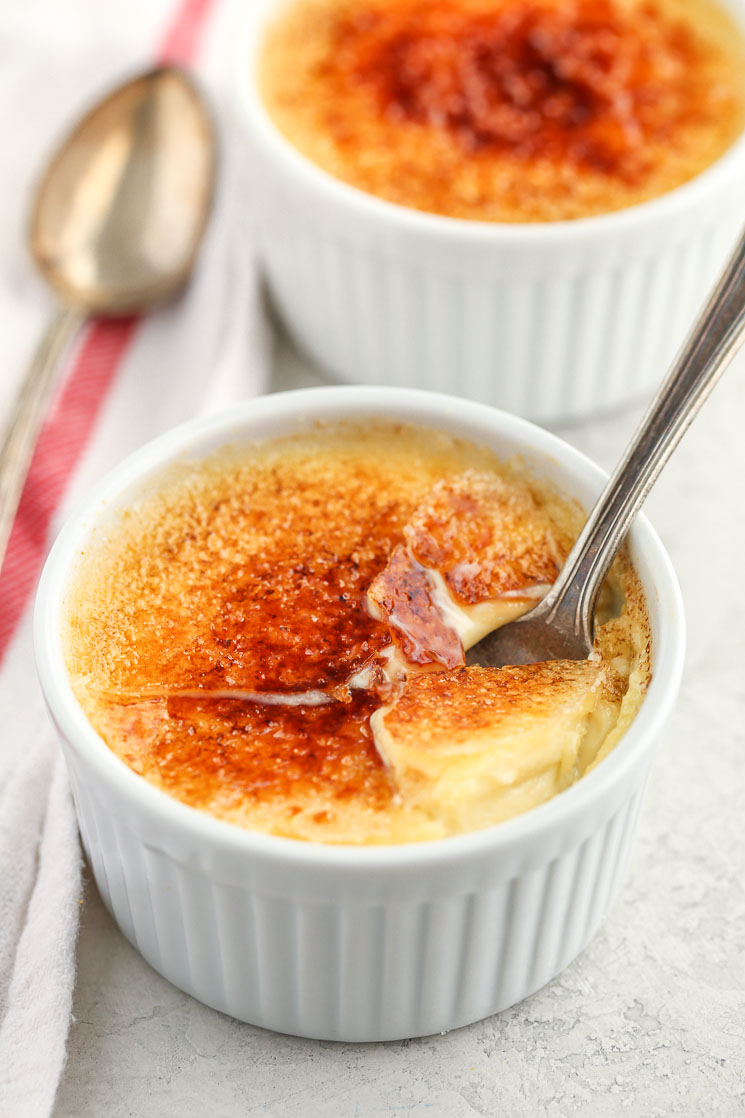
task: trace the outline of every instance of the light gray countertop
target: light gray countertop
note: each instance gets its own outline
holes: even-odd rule
[[[728,1118],[745,1112],[745,362],[739,358],[676,453],[646,506],[677,568],[688,613],[688,653],[681,698],[655,765],[625,888],[600,933],[573,964],[539,993],[502,1014],[441,1037],[374,1045],[317,1042],[279,1035],[234,1021],[196,1002],[153,972],[118,932],[88,878],[78,953],[79,970],[67,1066],[54,1118],[269,1115],[281,1118],[373,1118],[395,1114],[449,1118],[480,1116],[571,1118],[700,1116]],[[636,410],[558,432],[607,468],[611,467],[640,415]],[[317,383],[319,378],[282,342],[277,353],[274,389]]]

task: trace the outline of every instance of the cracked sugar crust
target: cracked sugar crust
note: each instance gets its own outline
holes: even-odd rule
[[[461,601],[473,604],[523,592],[530,598],[534,588],[547,586],[554,581],[565,556],[557,530],[546,511],[542,509],[529,489],[493,475],[469,470],[437,483],[416,510],[403,530],[407,544],[419,562],[440,572],[451,592]]]

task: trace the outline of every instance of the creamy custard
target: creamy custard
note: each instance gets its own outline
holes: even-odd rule
[[[66,602],[65,657],[75,693],[91,723],[111,749],[144,779],[193,807],[253,830],[313,841],[362,844],[420,841],[478,829],[528,809],[566,788],[615,745],[640,705],[650,675],[647,615],[637,577],[625,556],[613,566],[591,661],[501,669],[465,667],[465,651],[484,631],[528,610],[554,580],[583,516],[579,509],[515,463],[500,463],[490,451],[436,431],[382,424],[319,426],[306,435],[257,443],[170,468],[127,509],[100,526],[79,562]]]
[[[362,190],[398,204],[458,218],[506,222],[554,221],[605,213],[648,200],[686,182],[719,158],[745,128],[745,37],[729,15],[710,0],[298,0],[288,4],[268,32],[261,57],[260,90],[272,121],[295,147],[329,173]]]

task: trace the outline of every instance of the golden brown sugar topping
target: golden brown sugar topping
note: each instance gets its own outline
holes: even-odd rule
[[[165,507],[163,518],[145,526],[147,538],[139,548],[140,521],[132,517],[130,549],[118,557],[118,580],[127,584],[105,610],[101,647],[115,687],[133,690],[144,686],[230,688],[252,691],[306,691],[340,684],[390,639],[386,629],[367,614],[363,600],[368,585],[387,558],[390,539],[399,539],[407,505],[390,501],[385,493],[376,491],[377,475],[363,462],[356,465],[341,457],[339,463],[320,464],[316,475],[310,460],[297,466],[282,461],[237,471],[236,478],[206,475],[172,507]]]
[[[474,674],[444,670],[464,663],[458,600],[441,575],[470,562],[475,572],[482,557],[489,573],[479,593],[550,580],[576,526],[577,510],[546,489],[543,493],[516,468],[501,466],[491,452],[434,432],[382,425],[320,427],[307,436],[274,440],[175,468],[97,533],[80,562],[67,602],[66,655],[74,690],[94,728],[134,771],[183,802],[246,827],[299,838],[333,842],[414,841],[472,828],[464,817],[455,822],[419,793],[408,797],[409,777],[387,757],[376,732],[400,738],[404,723],[416,735],[416,710],[420,710],[422,735],[436,722],[438,701],[454,742],[458,725],[483,736],[483,713],[496,710],[473,692]],[[610,658],[629,667],[606,697],[617,715],[636,658],[634,635],[617,618],[614,638],[604,637]],[[619,567],[617,577],[640,622],[644,613],[630,568]],[[574,710],[576,742],[583,740],[589,707]],[[551,795],[556,765],[549,755],[541,795]],[[525,683],[521,700],[538,709],[537,690]],[[550,680],[544,690],[548,703],[560,685]],[[487,825],[480,807],[472,826]],[[506,676],[496,690],[511,694]]]
[[[537,718],[554,714],[597,685],[602,674],[602,667],[598,661],[553,661],[544,663],[506,667],[500,670],[465,666],[455,671],[422,674],[414,678],[386,715],[386,724],[410,739],[410,743],[430,752],[435,748],[456,749],[477,739],[483,730],[492,731],[495,720]]]
[[[324,66],[329,81],[337,84],[340,98],[348,88],[364,84],[371,89],[382,113],[451,131],[467,152],[487,150],[512,153],[523,158],[542,157],[585,166],[625,178],[636,178],[643,170],[645,143],[672,137],[683,124],[706,119],[708,106],[701,102],[700,68],[706,64],[706,47],[684,23],[669,20],[654,1],[626,10],[614,0],[509,0],[486,11],[470,10],[458,2],[400,1],[384,10],[361,8],[341,18],[335,32],[335,50]]]
[[[389,804],[393,785],[375,748],[369,724],[370,713],[380,705],[376,694],[358,690],[348,703],[335,702],[314,706],[288,706],[217,697],[208,692],[198,696],[165,698],[120,704],[113,707],[108,733],[115,727],[130,751],[124,756],[136,771],[154,776],[163,787],[196,807],[216,799],[228,799],[244,806],[261,801],[298,802],[354,799],[379,807]]]
[[[298,0],[268,34],[261,85],[270,114],[292,142],[331,173],[383,198],[439,213],[490,220],[550,220],[612,210],[661,193],[697,174],[730,145],[745,123],[745,41],[727,15],[706,0]]]
[[[548,585],[555,580],[564,557],[549,517],[538,505],[530,490],[472,470],[437,483],[417,508],[404,530],[405,538],[414,555],[424,564],[439,571],[454,594],[464,601],[475,603]]]

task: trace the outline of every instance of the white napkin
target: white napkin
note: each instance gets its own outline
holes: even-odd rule
[[[50,1114],[64,1064],[75,974],[75,944],[81,900],[80,849],[64,766],[36,679],[31,644],[32,584],[38,576],[37,565],[69,510],[110,466],[135,447],[176,423],[263,390],[267,381],[268,339],[252,257],[247,183],[239,169],[241,142],[228,118],[223,87],[230,65],[229,29],[233,19],[225,0],[97,0],[28,0],[22,5],[4,5],[0,18],[0,129],[6,138],[0,207],[0,350],[6,359],[0,386],[1,420],[53,304],[28,259],[23,237],[32,180],[52,144],[90,100],[118,81],[166,55],[191,56],[223,130],[218,198],[194,279],[182,300],[132,327],[113,329],[110,347],[98,341],[94,383],[108,385],[94,419],[81,420],[70,385],[82,376],[80,363],[91,338],[84,335],[65,364],[39,452],[53,481],[56,450],[69,432],[86,435],[85,447],[60,495],[53,484],[28,514],[29,559],[7,561],[0,582],[0,628],[6,632],[6,649],[0,665],[0,1113],[5,1118],[38,1118]],[[13,602],[25,605],[17,621],[10,613]]]

